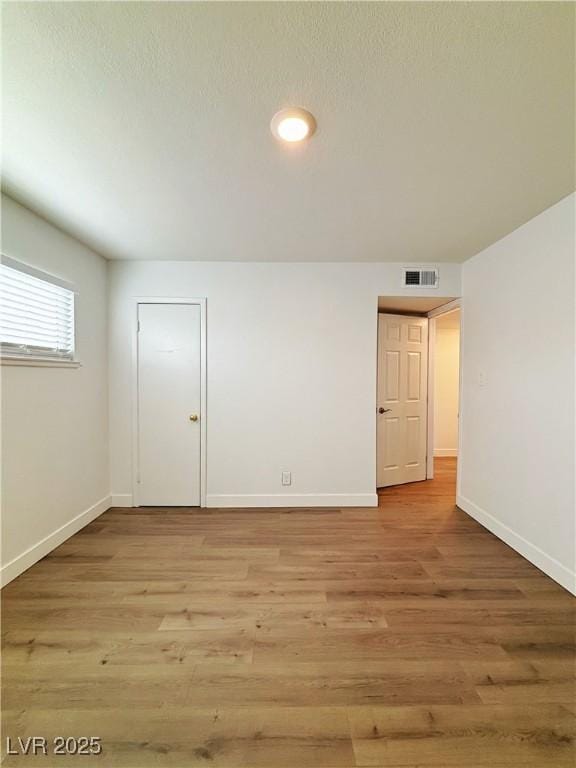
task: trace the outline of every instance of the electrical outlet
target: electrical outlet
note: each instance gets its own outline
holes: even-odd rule
[[[292,480],[291,476],[291,472],[287,471],[283,471],[282,474],[282,484],[283,486],[287,486],[291,485]]]

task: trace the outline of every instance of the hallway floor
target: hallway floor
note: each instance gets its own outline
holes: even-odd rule
[[[5,766],[52,766],[268,768],[351,768],[355,766],[425,768],[571,767],[575,764],[576,715],[574,677],[576,599],[454,506],[454,459],[438,460],[436,480],[383,490],[379,508],[286,510],[111,509],[3,589],[3,736],[13,739],[37,735],[49,738],[49,755],[8,757]],[[51,739],[56,736],[101,737],[103,752],[100,756],[54,756]]]

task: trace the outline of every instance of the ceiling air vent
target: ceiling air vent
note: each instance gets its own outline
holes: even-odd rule
[[[403,287],[437,288],[439,283],[439,273],[438,269],[432,268],[405,268],[403,271]]]

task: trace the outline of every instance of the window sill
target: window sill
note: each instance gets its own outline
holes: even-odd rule
[[[42,357],[24,356],[20,357],[16,356],[1,356],[0,361],[1,365],[14,366],[37,367],[60,368],[77,368],[81,367],[81,363],[76,360],[64,360],[41,358]]]

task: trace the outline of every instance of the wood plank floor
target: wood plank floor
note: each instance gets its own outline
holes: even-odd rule
[[[576,764],[574,654],[576,599],[454,506],[455,460],[439,460],[436,480],[383,491],[378,509],[247,510],[111,509],[3,589],[3,737],[101,736],[104,753],[97,757],[8,757],[4,765],[160,767],[269,768],[326,768],[376,766],[389,768],[572,767]]]

